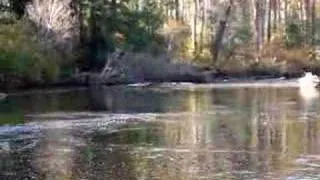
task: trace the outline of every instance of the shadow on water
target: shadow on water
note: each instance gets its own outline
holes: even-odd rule
[[[320,127],[319,116],[320,100],[318,96],[308,97],[302,96],[297,88],[234,88],[180,89],[153,87],[123,87],[104,88],[58,93],[36,93],[22,96],[10,97],[6,103],[0,104],[1,110],[0,117],[2,125],[0,129],[0,179],[22,179],[27,177],[33,179],[173,179],[320,179]],[[20,114],[15,124],[5,125],[11,119],[1,114],[16,114]]]

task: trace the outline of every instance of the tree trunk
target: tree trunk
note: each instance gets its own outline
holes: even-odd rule
[[[272,19],[271,14],[272,4],[272,0],[269,0],[269,1],[268,5],[269,3],[268,10],[268,18],[267,33],[267,39],[268,43],[270,43],[271,35],[271,17]]]
[[[281,10],[282,6],[282,1],[284,0],[277,0],[277,8],[278,12],[277,10],[278,14],[278,25],[280,25],[282,21],[283,18],[282,15],[281,11],[282,12]]]
[[[261,15],[261,42],[263,45],[265,38],[265,26],[266,10],[266,0],[259,0],[262,1],[261,4],[261,9],[260,13],[261,11],[260,17]]]
[[[277,10],[278,12],[277,7],[277,0],[272,0],[273,2],[272,1],[273,7],[273,14],[274,18],[273,23],[274,23],[273,28],[274,32],[277,28]]]
[[[311,7],[311,41],[312,45],[315,45],[316,28],[315,20],[316,18],[316,0],[312,0]]]
[[[197,23],[198,7],[198,0],[194,0],[194,8],[193,23],[193,41],[194,49],[194,53],[197,52],[198,47],[197,36]]]
[[[79,1],[76,1],[76,13],[78,17],[79,29],[79,43],[78,48],[79,46],[80,51],[84,52],[79,58],[87,59],[91,58],[89,57],[87,52],[85,52],[86,46],[86,45],[88,41],[87,29],[84,24],[86,17],[85,18],[83,11],[84,13],[85,8],[81,0],[77,0]],[[85,70],[85,66],[86,66],[82,60],[82,59],[81,60],[82,64],[80,64],[81,68],[84,68]]]
[[[169,9],[169,2],[164,1],[165,3],[165,10],[166,14],[165,12],[167,18],[168,17],[169,17],[170,14]]]
[[[214,63],[217,62],[219,56],[219,52],[221,48],[223,38],[227,23],[229,17],[231,12],[232,4],[233,6],[233,2],[234,1],[230,0],[229,6],[227,8],[225,12],[225,16],[223,20],[220,20],[219,25],[219,26],[216,33],[214,46],[212,50],[213,57],[213,61]]]
[[[96,11],[96,6],[93,4],[95,3],[94,0],[91,0],[90,3],[89,8],[90,6],[90,16],[88,21],[89,37],[88,41],[89,46],[89,50],[90,54],[89,53],[90,61],[89,69],[93,69],[97,68],[96,66],[97,60],[96,55],[98,52],[98,43],[97,43],[100,38],[99,35],[97,22]]]
[[[255,21],[256,37],[256,50],[259,55],[260,48],[261,50],[262,38],[262,30],[263,32],[262,23],[262,18],[261,13],[262,15],[261,8],[261,2],[260,0],[256,0],[255,3],[255,9],[256,7],[255,16]]]
[[[181,16],[180,19],[183,23],[185,20],[185,5],[186,7],[184,0],[181,0],[180,3],[181,8],[180,15]]]
[[[179,0],[175,0],[175,16],[176,20],[180,20],[180,9],[179,11],[180,5]]]
[[[284,20],[285,28],[287,26],[288,16],[288,0],[284,0],[285,5],[284,6],[285,10],[284,8],[285,17],[284,15]]]
[[[304,3],[305,7],[304,5],[305,11],[305,38],[306,44],[309,44],[310,42],[310,0],[303,0],[305,1]]]
[[[204,1],[206,0],[202,0],[201,3],[201,27],[200,38],[200,42],[199,53],[202,53],[203,48],[204,44],[204,34],[205,22],[206,24],[205,19],[205,12],[206,14],[205,10],[206,10],[205,6],[205,2]]]
[[[303,1],[305,0],[300,0],[299,4],[300,12],[300,17],[299,15],[300,19],[301,20],[305,20],[304,15],[305,15],[304,10],[304,6],[303,8],[304,4]]]

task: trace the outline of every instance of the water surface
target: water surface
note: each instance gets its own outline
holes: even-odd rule
[[[239,86],[197,86],[189,84],[167,84],[151,86],[120,86],[100,88],[54,91],[39,91],[15,95],[0,103],[0,179],[109,179],[137,179],[142,180],[161,179],[165,180],[196,179],[320,179],[320,103],[318,95],[310,96],[303,96],[297,87]]]

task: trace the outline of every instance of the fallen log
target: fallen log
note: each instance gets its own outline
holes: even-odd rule
[[[130,84],[132,83],[155,82],[184,82],[203,83],[207,83],[213,81],[216,71],[207,69],[202,69],[190,64],[177,63],[173,63],[167,60],[168,57],[164,56],[158,56],[156,57],[149,54],[124,52],[120,50],[118,50],[108,56],[104,67],[101,72],[80,73],[72,77],[72,81],[89,86],[104,85]]]

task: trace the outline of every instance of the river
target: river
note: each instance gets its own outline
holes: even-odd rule
[[[234,86],[227,84],[222,86],[208,85],[172,84],[100,87],[87,89],[38,90],[10,95],[6,100],[0,102],[0,179],[46,179],[117,180],[150,180],[157,179],[168,180],[233,179],[245,180],[254,179],[285,179],[289,180],[308,179],[320,179],[320,98],[318,94],[304,96],[296,86],[256,86],[249,84],[242,86]]]

